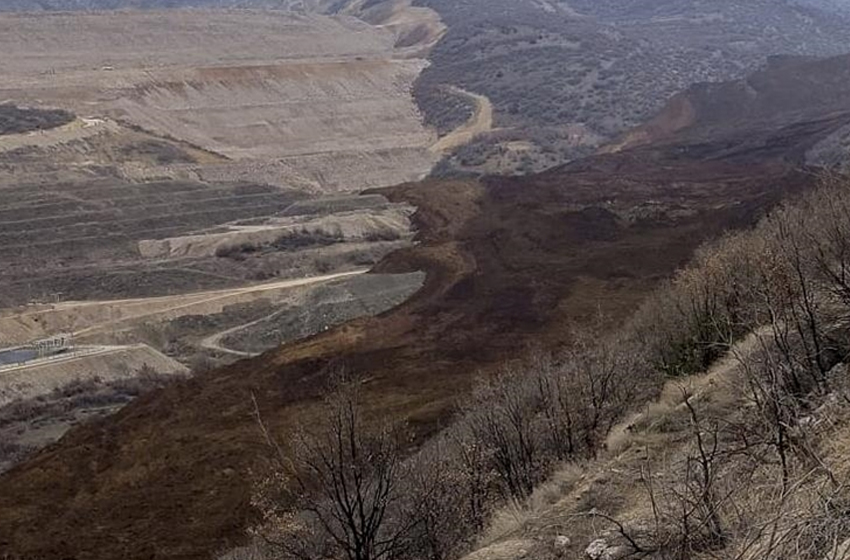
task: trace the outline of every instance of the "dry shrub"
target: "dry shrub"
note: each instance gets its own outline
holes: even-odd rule
[[[619,332],[577,332],[570,347],[555,355],[537,354],[503,369],[498,375],[482,379],[450,428],[405,461],[386,427],[378,431],[358,419],[356,404],[344,399],[330,406],[324,431],[295,441],[296,454],[284,458],[294,463],[277,486],[292,488],[287,509],[274,500],[262,502],[287,535],[311,546],[310,558],[334,553],[355,560],[424,558],[442,560],[464,554],[486,527],[485,542],[518,530],[534,514],[557,500],[578,477],[563,465],[594,459],[607,442],[616,452],[632,445],[630,430],[639,429],[644,437],[678,437],[683,449],[657,472],[644,471],[642,480],[652,516],[639,524],[626,524],[600,510],[591,513],[609,526],[633,555],[663,559],[715,558],[833,560],[850,534],[850,498],[844,486],[848,469],[834,458],[849,456],[828,440],[850,417],[845,409],[827,413],[827,404],[848,402],[846,376],[836,376],[835,365],[846,360],[850,312],[850,181],[828,177],[817,191],[779,209],[751,231],[725,237],[699,250],[692,264],[665,286]],[[609,435],[626,414],[661,391],[665,380],[703,372],[726,355],[717,375],[693,378],[690,386],[670,384],[656,404]],[[351,518],[339,495],[362,495],[359,501],[367,512],[382,511],[377,528]],[[738,374],[736,387],[717,387],[733,368]],[[834,419],[815,431],[810,424],[828,416]]]

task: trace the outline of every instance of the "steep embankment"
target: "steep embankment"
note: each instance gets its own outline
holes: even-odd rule
[[[805,121],[782,105],[764,119],[749,121],[748,128],[689,129],[699,142],[654,146],[593,158],[531,178],[411,184],[388,190],[388,197],[416,204],[420,245],[393,254],[377,268],[385,273],[424,269],[429,273],[424,288],[407,303],[382,316],[355,321],[312,338],[171,387],[137,401],[111,418],[75,430],[58,443],[0,477],[0,553],[18,557],[97,559],[160,558],[199,559],[240,540],[255,518],[250,503],[252,477],[267,451],[255,422],[252,395],[273,432],[285,438],[296,420],[308,421],[315,402],[323,394],[329,365],[342,362],[352,371],[367,374],[366,397],[374,411],[408,419],[423,438],[445,423],[457,398],[470,388],[475,373],[486,373],[534,346],[555,347],[568,340],[571,324],[602,311],[616,320],[633,308],[646,292],[688,258],[696,244],[728,227],[744,226],[787,193],[807,188],[816,178],[798,166],[802,149],[850,123],[850,106]],[[815,100],[840,99],[812,74],[799,98],[811,105]],[[783,87],[781,70],[775,71],[775,87]]]
[[[2,383],[0,390],[0,406],[5,406],[16,400],[27,400],[45,396],[64,387],[71,383],[98,381],[107,383],[123,379],[133,379],[141,369],[148,368],[162,375],[183,375],[189,373],[188,369],[181,364],[144,344],[136,344],[131,346],[91,346],[75,347],[73,351],[66,354],[30,362],[20,365],[0,367],[0,379]]]
[[[195,314],[202,315],[219,312],[227,306],[263,297],[276,292],[364,273],[366,269],[306,278],[283,280],[240,288],[190,293],[174,296],[96,301],[72,301],[36,307],[24,313],[13,313],[0,314],[0,330],[3,334],[2,342],[7,345],[20,344],[58,332],[67,332],[79,337],[91,336],[98,333],[102,335],[129,325]]]
[[[627,133],[602,151],[611,152],[654,143],[681,143],[683,139],[695,144],[722,134],[732,135],[737,130],[755,129],[766,130],[782,126],[792,119],[804,123],[826,119],[847,110],[845,98],[850,94],[850,68],[845,57],[836,57],[819,60],[802,57],[772,57],[764,68],[740,80],[721,83],[698,84],[672,98],[665,109],[645,124]],[[825,94],[815,94],[816,89],[821,89]]]
[[[805,443],[805,450],[788,451],[792,483],[781,490],[781,467],[761,437],[770,421],[758,416],[759,406],[751,391],[770,347],[772,335],[768,327],[748,336],[705,372],[669,380],[656,398],[613,427],[602,452],[590,461],[563,466],[529,498],[526,509],[506,508],[500,512],[477,549],[462,560],[582,559],[607,560],[663,559],[679,557],[702,560],[712,558],[759,560],[779,558],[842,560],[850,558],[847,511],[830,505],[845,501],[849,462],[850,414],[846,401],[847,363],[840,363],[829,375],[835,391],[826,397],[812,397],[817,406],[785,424],[794,444]],[[723,544],[708,547],[701,540],[705,510],[691,509],[692,499],[707,484],[701,479],[703,463],[709,466],[716,518],[722,520]],[[804,453],[814,460],[807,464],[799,458]]]

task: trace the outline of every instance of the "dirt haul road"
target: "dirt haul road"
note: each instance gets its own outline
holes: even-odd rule
[[[0,332],[12,343],[24,342],[54,332],[71,332],[77,338],[90,337],[99,333],[116,329],[119,325],[139,322],[143,320],[164,320],[190,314],[204,314],[218,312],[226,305],[240,301],[249,301],[274,291],[306,286],[365,273],[367,268],[352,271],[298,279],[292,279],[241,288],[200,292],[175,296],[98,301],[65,302],[26,312],[0,317]]]
[[[227,348],[221,345],[221,341],[226,337],[230,335],[251,327],[269,319],[278,313],[276,309],[274,312],[258,319],[214,334],[205,338],[201,341],[200,346],[205,349],[241,357],[254,357],[259,354],[246,352]]]
[[[128,321],[132,321],[152,315],[167,314],[201,305],[212,303],[237,296],[261,293],[276,290],[300,287],[365,273],[367,268],[354,271],[294,280],[286,280],[262,285],[230,290],[214,291],[194,295],[194,297],[203,296],[200,301],[191,301],[187,303],[180,303],[186,296],[178,296],[166,299],[175,301],[176,305],[157,312],[147,313],[143,310],[141,313],[121,318],[101,325],[97,325],[72,333],[76,336],[81,336],[111,326]],[[124,300],[128,304],[147,303],[146,299],[136,300]]]
[[[478,135],[493,130],[493,107],[491,101],[485,96],[470,92],[453,86],[448,89],[453,93],[467,97],[475,103],[475,111],[468,121],[443,137],[430,148],[432,152],[442,155],[446,154],[459,147],[469,143]]]

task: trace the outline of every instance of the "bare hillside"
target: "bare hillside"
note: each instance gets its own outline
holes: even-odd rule
[[[122,6],[76,2],[67,6],[82,11],[0,14],[0,98],[14,100],[18,105],[2,105],[4,129],[0,141],[0,217],[2,308],[40,302],[174,295],[354,269],[373,264],[387,252],[409,242],[409,212],[380,200],[347,209],[344,196],[327,204],[342,209],[340,216],[328,216],[321,201],[312,212],[280,217],[295,201],[336,191],[354,191],[417,179],[428,173],[436,156],[428,149],[436,137],[425,128],[412,97],[412,83],[425,64],[417,50],[428,46],[442,29],[433,13],[401,2],[380,3],[353,15],[322,15],[345,7],[316,1],[297,14],[287,10],[143,10],[87,12],[85,8]],[[0,343],[13,339],[0,331]]]
[[[413,82],[425,64],[422,58],[444,29],[435,13],[400,0],[362,5],[336,2],[259,2],[237,10],[232,2],[14,2],[0,8],[0,222],[0,347],[14,354],[60,332],[89,347],[149,345],[162,361],[127,352],[75,354],[74,367],[44,368],[28,362],[0,377],[0,391],[16,397],[0,404],[0,469],[60,437],[70,425],[107,414],[165,382],[172,364],[198,372],[267,350],[282,341],[306,337],[352,318],[380,313],[401,302],[421,287],[420,275],[346,277],[363,273],[388,253],[412,244],[411,208],[376,196],[359,198],[347,193],[421,178],[437,158],[429,148],[437,136],[425,128],[412,95]],[[245,350],[231,348],[229,338],[246,331],[255,339]],[[42,385],[48,377],[55,382],[48,393],[35,395],[17,389]],[[88,11],[94,8],[142,8],[146,10]]]
[[[409,92],[424,63],[417,59],[394,59],[394,34],[349,17],[297,15],[281,12],[168,11],[46,15],[14,14],[1,16],[0,97],[64,108],[80,116],[120,120],[161,136],[178,139],[232,160],[234,169],[228,173],[217,166],[209,173],[215,180],[223,176],[244,181],[254,180],[315,190],[353,190],[415,179],[429,171],[433,158],[426,149],[435,139],[424,127]],[[181,170],[204,174],[203,166],[192,165]],[[321,160],[320,155],[340,156]],[[75,33],[61,32],[72,26]]]

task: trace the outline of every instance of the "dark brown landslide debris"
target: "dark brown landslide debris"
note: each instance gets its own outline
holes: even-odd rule
[[[806,189],[818,180],[804,158],[811,148],[850,123],[850,96],[839,90],[850,80],[834,80],[830,65],[776,64],[753,83],[691,92],[672,107],[675,133],[665,129],[658,140],[646,129],[630,149],[590,158],[531,177],[422,182],[385,190],[390,199],[416,204],[420,245],[392,254],[377,267],[380,272],[424,270],[429,274],[424,288],[404,305],[377,317],[357,320],[314,337],[172,386],[137,400],[112,417],[72,430],[65,438],[0,477],[0,558],[57,560],[204,559],[244,540],[245,530],[257,520],[250,504],[252,474],[261,468],[267,449],[256,423],[252,394],[268,427],[285,438],[296,416],[302,420],[314,411],[326,385],[327,365],[337,363],[366,376],[368,402],[373,411],[409,419],[419,437],[427,437],[448,422],[455,403],[479,376],[534,347],[551,348],[566,343],[571,325],[601,311],[613,321],[626,315],[657,282],[685,263],[698,243],[731,227],[746,227],[785,195]],[[709,94],[727,95],[732,101],[745,85],[748,94],[777,100],[773,113],[764,107],[752,116],[733,114],[734,123],[706,121],[699,116]],[[791,82],[806,111],[789,96],[777,94]],[[850,68],[848,57],[832,65]]]

